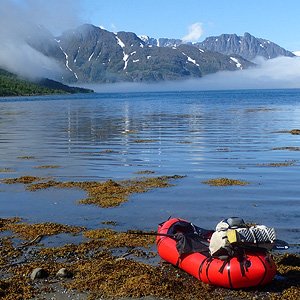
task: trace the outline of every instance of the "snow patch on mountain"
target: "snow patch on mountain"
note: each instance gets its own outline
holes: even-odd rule
[[[124,63],[124,65],[123,69],[125,70],[126,69],[128,64],[129,56],[127,53],[126,55],[124,51],[123,53],[124,55],[123,59]]]
[[[238,59],[234,58],[235,57],[230,57],[231,60],[236,63],[236,67],[240,69],[242,69],[242,66]]]
[[[90,62],[93,56],[94,56],[94,51],[90,56],[88,60]]]
[[[66,61],[65,65],[68,70],[72,72],[74,71],[69,67],[69,59],[68,54],[64,51],[62,47],[60,46],[61,51],[64,53],[66,60]]]
[[[148,43],[149,41],[149,36],[143,35],[139,35],[141,36],[138,36],[143,42]]]
[[[196,62],[197,61],[193,59],[184,53],[182,52],[183,55],[187,57],[187,62],[190,62],[194,64],[199,67],[200,65]]]
[[[125,45],[122,41],[117,35],[118,34],[115,34],[116,36],[115,35],[118,45],[120,45],[121,48],[124,48],[125,46]]]

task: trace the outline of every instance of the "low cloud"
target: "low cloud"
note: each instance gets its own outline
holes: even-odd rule
[[[220,89],[265,89],[288,88],[300,88],[300,57],[278,57],[278,58],[266,60],[262,58],[257,58],[256,60],[257,66],[245,70],[241,70],[233,72],[220,72],[209,76],[206,80],[210,90],[214,85]]]
[[[28,45],[27,40],[31,39],[33,40],[41,34],[52,35],[42,28],[46,28],[54,34],[60,34],[61,32],[79,24],[78,12],[80,0],[50,0],[46,1],[42,0],[21,0],[17,1],[9,0],[2,0],[0,12],[0,67],[24,77],[32,79],[43,77],[58,78],[62,71],[56,61],[40,53]]]
[[[185,42],[193,42],[198,41],[203,34],[204,32],[203,27],[202,29],[203,23],[198,22],[193,24],[187,27],[189,32],[186,36],[182,37],[182,41]]]
[[[55,60],[45,56],[25,43],[15,43],[11,42],[7,44],[1,42],[0,63],[0,67],[22,77],[34,80],[45,77],[53,79],[56,79],[63,71],[59,65]]]
[[[117,29],[116,25],[112,23],[110,26],[110,27],[112,30],[116,30]]]
[[[183,91],[219,90],[252,89],[273,89],[296,88],[300,88],[300,57],[296,57],[292,58],[288,57],[279,57],[271,60],[265,60],[262,58],[257,58],[256,62],[258,66],[249,69],[234,71],[223,71],[196,79],[197,78],[178,81],[170,81],[155,83],[128,83],[106,84],[89,86],[97,92],[103,93],[110,92],[138,92]]]

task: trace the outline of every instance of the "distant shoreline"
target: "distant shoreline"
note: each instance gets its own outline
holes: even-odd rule
[[[83,94],[88,94],[95,93],[95,92],[91,90],[89,93],[89,91],[85,92],[66,93],[55,93],[37,94],[27,94],[9,95],[0,95],[0,98],[20,97],[31,97],[48,96],[66,95]]]
[[[58,95],[70,94],[83,93],[94,93],[94,91],[90,89],[69,86],[57,81],[52,80],[47,78],[43,78],[36,82],[31,82],[25,79],[20,79],[14,74],[4,70],[0,68],[0,97],[7,97],[30,96]]]

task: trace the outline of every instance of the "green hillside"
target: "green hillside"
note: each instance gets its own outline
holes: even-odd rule
[[[76,87],[71,87],[63,84],[59,82],[47,79],[41,79],[38,83],[34,83],[19,79],[17,76],[11,73],[4,70],[0,69],[0,97],[7,96],[27,96],[38,95],[61,94],[88,93],[92,93],[94,91],[90,90]]]

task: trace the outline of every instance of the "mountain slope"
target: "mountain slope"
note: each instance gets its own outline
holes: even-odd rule
[[[63,78],[64,82],[91,83],[109,83],[126,81],[141,82],[182,79],[192,77],[199,77],[222,70],[229,70],[231,71],[249,67],[251,63],[240,57],[236,56],[234,60],[227,56],[215,52],[198,49],[190,45],[183,45],[179,47],[159,47],[147,44],[133,33],[125,32],[113,33],[92,25],[86,24],[74,30],[67,31],[57,38],[49,40],[47,49],[44,43],[42,48],[36,43],[32,43],[33,46],[44,54],[55,58],[62,63],[67,71]]]

